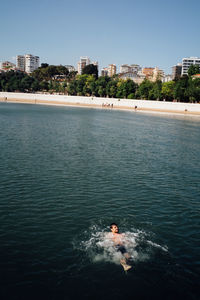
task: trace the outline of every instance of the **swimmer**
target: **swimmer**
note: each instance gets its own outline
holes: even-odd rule
[[[120,260],[120,262],[125,271],[128,271],[131,267],[131,266],[127,264],[127,260],[130,259],[130,256],[127,251],[123,243],[123,240],[124,234],[120,234],[119,231],[118,225],[116,223],[112,223],[110,226],[111,232],[109,235],[113,241],[115,247],[117,251],[121,252],[124,257],[124,258]]]

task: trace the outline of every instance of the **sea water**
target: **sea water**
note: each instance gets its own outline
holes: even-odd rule
[[[200,275],[200,245],[199,241],[200,225],[200,190],[199,186],[200,164],[199,156],[200,144],[200,119],[195,117],[144,114],[135,112],[80,108],[60,107],[2,103],[0,107],[0,212],[0,241],[1,299],[149,299],[199,299],[200,295],[199,283]],[[125,273],[120,263],[121,253],[116,250],[108,236],[109,224],[116,221],[125,238],[125,246],[131,257],[132,269]]]

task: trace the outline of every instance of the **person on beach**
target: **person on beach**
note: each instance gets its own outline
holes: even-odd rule
[[[120,234],[119,231],[118,225],[116,223],[112,223],[111,225],[110,223],[110,229],[111,231],[110,236],[112,240],[117,251],[121,252],[121,254],[125,257],[121,259],[120,262],[126,272],[128,270],[132,267],[128,264],[127,263],[128,259],[130,259],[130,256],[125,247],[123,243],[123,240],[124,234]]]

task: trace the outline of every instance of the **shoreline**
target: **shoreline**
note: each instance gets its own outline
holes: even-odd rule
[[[175,102],[153,101],[149,100],[134,100],[110,98],[89,97],[77,96],[56,95],[46,94],[15,93],[4,92],[0,92],[0,103],[21,103],[30,104],[64,106],[92,108],[104,109],[115,110],[124,110],[137,112],[163,114],[178,115],[200,116],[200,104],[185,103]]]

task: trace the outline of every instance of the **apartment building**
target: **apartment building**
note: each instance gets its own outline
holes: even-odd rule
[[[111,76],[116,75],[116,71],[117,69],[115,64],[111,64],[107,67],[104,67],[101,71],[101,76],[106,76],[113,77]]]
[[[182,69],[182,63],[181,65],[180,63],[172,67],[172,80],[179,79],[181,77]]]
[[[16,65],[15,64],[8,61],[5,61],[1,63],[1,69],[4,71],[16,70]]]
[[[108,69],[108,76],[111,77],[114,75],[116,75],[116,71],[117,69],[115,64],[109,64]]]
[[[162,83],[172,81],[172,75],[171,74],[167,74],[163,76],[165,77],[162,78],[162,82],[164,82]]]
[[[31,73],[39,67],[39,58],[38,56],[34,56],[30,54],[26,54],[25,57],[25,72],[27,73]]]
[[[120,66],[120,73],[124,73],[131,72],[137,74],[139,73],[137,72],[140,72],[142,68],[138,65],[136,64],[127,65],[129,64],[124,64]]]
[[[145,75],[145,78],[151,81],[155,82],[156,80],[160,80],[162,81],[165,75],[163,70],[162,70],[157,67],[153,68],[154,67],[145,67],[144,69],[143,67],[141,74]]]
[[[154,68],[150,67],[146,67],[142,69],[142,74],[145,75],[146,78],[150,80],[152,80],[153,76],[153,74]]]
[[[128,64],[124,64],[120,66],[120,73],[125,73],[130,72],[130,66]]]
[[[17,67],[20,70],[29,74],[31,73],[39,67],[39,58],[40,57],[29,54],[25,54],[27,55],[19,55],[16,57]]]
[[[74,66],[70,65],[65,65],[65,66],[68,70],[70,72],[75,71],[75,70]]]
[[[140,84],[141,84],[144,79],[145,79],[145,75],[141,74],[142,75],[139,75],[134,72],[126,72],[124,73],[125,72],[119,74],[119,78],[123,79],[124,80],[130,79],[134,81],[135,83]]]
[[[153,70],[152,79],[152,81],[156,82],[154,81],[158,80],[163,80],[164,76],[165,76],[164,71],[160,69],[157,67],[156,66]]]
[[[131,71],[132,72],[133,72],[137,74],[140,72],[141,72],[142,69],[140,65],[136,64],[132,64],[130,65]]]
[[[200,79],[200,74],[194,74],[196,75],[192,75],[192,79],[198,79],[196,78]]]
[[[80,74],[82,74],[82,69],[83,71],[84,67],[90,64],[92,64],[96,66],[97,66],[97,70],[98,68],[98,63],[97,61],[91,62],[89,57],[85,56],[86,57],[80,57],[80,61],[78,62],[78,66],[77,71],[78,69],[78,74],[82,75]]]
[[[78,63],[78,74],[82,75],[80,74],[82,74],[82,69],[83,71],[84,67],[90,64],[90,59],[87,57],[80,57],[80,61]]]
[[[108,76],[108,67],[106,67],[102,69],[101,72],[101,76]]]
[[[25,72],[25,59],[24,55],[18,55],[16,58],[16,63],[17,69],[23,72]]]
[[[191,65],[199,65],[200,67],[200,58],[196,57],[190,57],[186,58],[183,58],[182,61],[182,70],[181,74],[182,76],[184,75],[188,75],[188,70]]]

